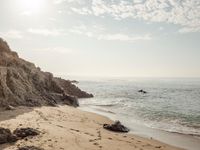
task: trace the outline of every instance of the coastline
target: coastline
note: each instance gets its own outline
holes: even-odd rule
[[[23,127],[30,127],[35,128],[41,131],[41,133],[39,136],[27,138],[26,140],[21,140],[13,144],[6,144],[0,145],[0,149],[9,150],[15,150],[21,146],[27,146],[31,145],[40,147],[46,150],[65,150],[70,149],[77,150],[81,149],[94,150],[98,149],[101,150],[118,150],[123,149],[130,150],[128,149],[149,150],[153,149],[166,150],[180,150],[181,148],[174,147],[169,145],[150,138],[144,138],[136,135],[112,132],[103,129],[102,124],[107,123],[112,123],[113,121],[106,117],[94,113],[83,111],[82,110],[67,106],[52,107],[48,107],[44,106],[39,108],[19,107],[14,110],[1,112],[0,117],[0,126],[11,129],[12,131],[16,128]]]
[[[192,135],[184,134],[173,132],[166,131],[158,129],[147,127],[141,124],[141,123],[129,124],[129,121],[128,121],[120,116],[115,116],[117,115],[112,112],[103,110],[103,109],[89,107],[84,105],[78,108],[81,109],[81,110],[94,113],[107,117],[113,121],[118,120],[122,121],[123,123],[124,124],[132,130],[128,133],[130,134],[145,138],[152,138],[160,142],[164,143],[177,147],[184,149],[191,150],[199,150],[200,145],[199,140],[200,142],[200,138]]]

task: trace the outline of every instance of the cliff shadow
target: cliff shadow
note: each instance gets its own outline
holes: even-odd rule
[[[34,107],[28,107],[21,106],[17,107],[13,110],[4,110],[0,109],[0,123],[3,121],[13,119],[17,117],[18,115],[22,115],[22,114],[30,112],[34,110]]]

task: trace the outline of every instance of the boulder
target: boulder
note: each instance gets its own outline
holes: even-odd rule
[[[17,137],[22,138],[24,138],[28,136],[35,136],[40,134],[41,133],[37,130],[32,128],[17,128],[17,129],[13,131],[13,135],[14,133]]]
[[[123,125],[122,125],[120,121],[117,121],[112,124],[104,124],[103,127],[104,128],[111,131],[120,132],[129,132],[129,129]]]
[[[10,130],[5,128],[1,128],[0,126],[0,144],[8,143],[15,142],[18,140],[16,136],[12,134]]]

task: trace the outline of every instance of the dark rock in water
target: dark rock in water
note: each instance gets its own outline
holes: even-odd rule
[[[142,90],[137,91],[140,93],[146,94],[147,92],[141,89]]]
[[[114,131],[117,132],[129,132],[129,129],[123,125],[122,125],[120,121],[116,121],[115,123],[110,125],[111,124],[104,124],[103,127],[104,128],[108,130]]]
[[[44,149],[33,146],[24,146],[26,147],[21,147],[17,149],[19,150],[44,150]]]
[[[17,128],[17,129],[13,131],[13,135],[14,133],[17,137],[22,138],[24,138],[28,136],[35,136],[40,134],[41,133],[37,130],[32,128]]]
[[[13,107],[18,106],[32,106],[30,107],[47,105],[51,106],[55,106],[60,103],[63,103],[63,94],[73,96],[79,98],[87,98],[94,96],[85,92],[81,90],[75,85],[70,81],[55,77],[51,73],[47,72],[43,72],[39,67],[37,67],[32,63],[20,58],[16,52],[11,51],[9,45],[4,40],[0,38],[0,107],[13,106]],[[69,98],[64,101],[69,105],[78,106],[78,100],[74,98]]]
[[[8,143],[15,142],[18,140],[16,136],[12,134],[10,130],[9,129],[1,128],[0,126],[0,144]]]

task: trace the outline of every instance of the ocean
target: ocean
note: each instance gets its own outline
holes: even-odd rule
[[[197,137],[200,137],[200,79],[196,78],[189,79],[179,78],[135,78],[115,79],[107,79],[85,80],[81,80],[78,86],[82,89],[86,91],[94,94],[94,98],[87,99],[83,99],[79,100],[81,107],[100,112],[103,114],[112,116],[116,120],[120,120],[131,129],[136,132],[135,126],[140,125],[147,128],[155,129],[168,132],[190,135]],[[137,92],[142,89],[148,93]]]

